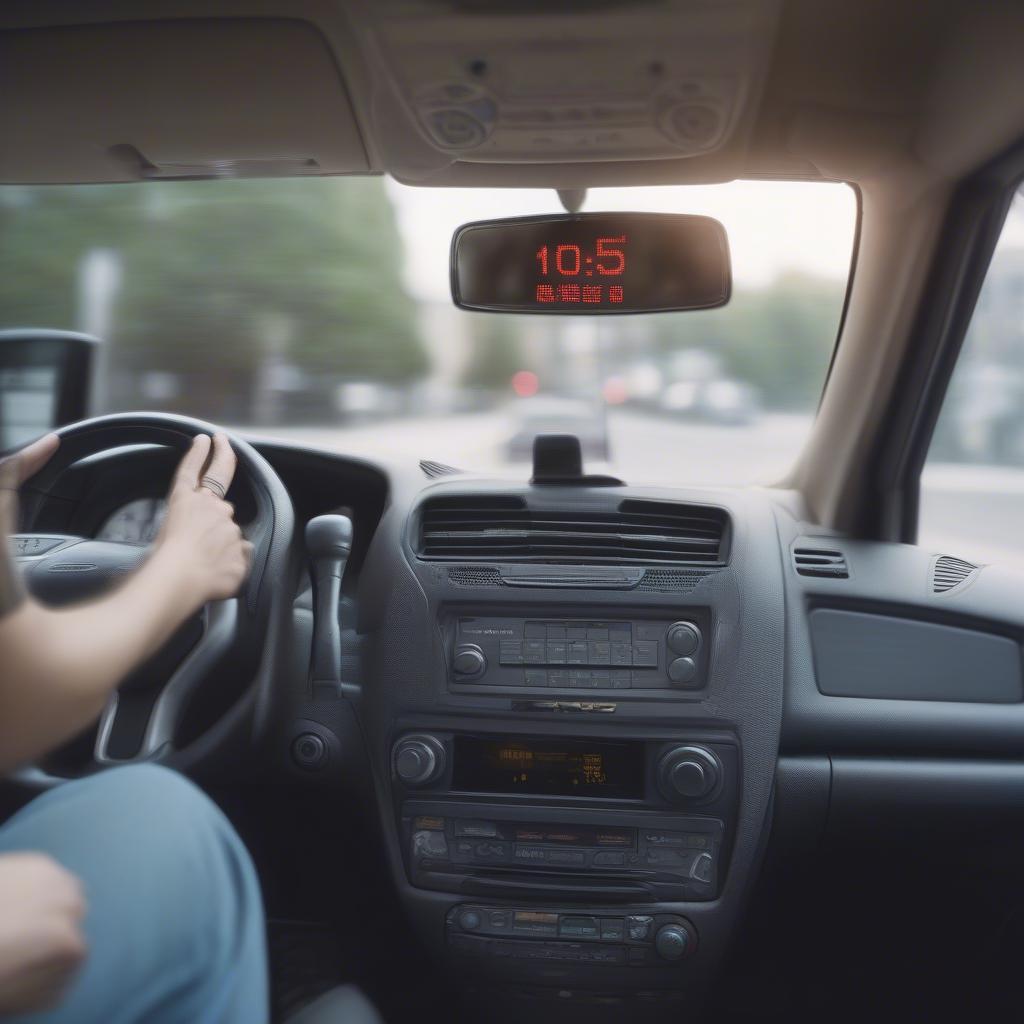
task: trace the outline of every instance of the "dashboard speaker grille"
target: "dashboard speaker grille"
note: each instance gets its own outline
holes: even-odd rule
[[[449,567],[448,572],[448,579],[452,584],[462,586],[489,587],[502,587],[504,583],[498,570],[492,567],[462,566],[464,567]]]
[[[649,565],[656,564],[721,566],[724,562],[724,545],[728,518],[724,510],[711,506],[626,498],[616,506],[601,510],[586,506],[553,510],[530,508],[521,496],[465,495],[430,498],[421,506],[417,554],[426,560],[580,564]]]
[[[981,567],[977,565],[952,556],[943,555],[938,557],[933,565],[932,578],[933,593],[942,593],[952,589],[965,581]]]

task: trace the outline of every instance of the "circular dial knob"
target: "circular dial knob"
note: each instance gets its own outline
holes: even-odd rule
[[[669,628],[666,635],[666,641],[671,651],[676,655],[682,657],[688,657],[694,654],[700,646],[701,640],[701,635],[697,626],[691,622],[680,621],[672,624]]]
[[[705,799],[718,788],[722,775],[720,762],[712,752],[702,747],[690,746],[681,746],[668,751],[661,759],[658,766],[658,784],[663,796],[670,802],[677,803]]]
[[[487,666],[487,662],[482,650],[477,645],[467,644],[457,647],[453,660],[453,669],[456,674],[467,677],[475,677],[483,674]]]
[[[690,951],[691,939],[688,930],[680,924],[666,924],[659,929],[655,937],[655,947],[658,954],[661,958],[670,961],[680,960]]]
[[[394,770],[399,779],[408,786],[420,786],[425,785],[439,777],[444,769],[444,749],[440,742],[429,736],[411,736],[399,741],[394,750]]]

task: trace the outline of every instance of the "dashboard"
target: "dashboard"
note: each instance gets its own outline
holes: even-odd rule
[[[314,692],[308,673],[317,616],[297,536],[293,636],[278,675],[262,755],[289,784],[334,786],[375,810],[392,884],[417,935],[454,977],[489,990],[525,985],[612,993],[641,1018],[640,993],[660,992],[691,1007],[708,998],[766,863],[794,864],[795,851],[836,830],[882,836],[927,819],[928,809],[996,816],[1024,796],[1024,773],[1010,768],[1024,738],[1024,613],[1019,608],[1020,576],[1003,569],[949,563],[946,553],[852,540],[812,527],[786,492],[631,487],[606,478],[531,485],[370,462],[285,444],[258,445],[286,484],[301,524],[324,512],[345,511],[356,536],[338,608],[343,685],[337,693]],[[48,527],[111,541],[145,545],[159,528],[170,456],[155,449],[90,461],[76,479],[77,502],[54,513]],[[242,488],[232,495],[244,523],[250,502]]]

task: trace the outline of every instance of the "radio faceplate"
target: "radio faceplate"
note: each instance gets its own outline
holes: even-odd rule
[[[418,887],[451,892],[500,895],[531,888],[558,890],[562,898],[647,901],[714,900],[718,890],[724,832],[723,821],[707,816],[622,815],[549,808],[486,809],[485,816],[475,816],[470,805],[431,805],[409,800],[402,807],[403,839],[411,882]]]
[[[515,617],[455,615],[448,621],[449,682],[453,687],[510,688],[518,690],[659,691],[671,690],[696,691],[706,688],[708,614],[694,609],[678,619],[660,618],[601,620],[583,618]]]

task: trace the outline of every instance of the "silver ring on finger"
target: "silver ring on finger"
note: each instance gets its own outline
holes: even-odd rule
[[[202,477],[200,484],[200,488],[205,488],[211,491],[217,497],[223,500],[226,495],[226,490],[221,482],[212,476],[207,475]]]

